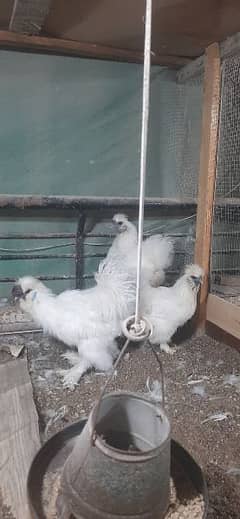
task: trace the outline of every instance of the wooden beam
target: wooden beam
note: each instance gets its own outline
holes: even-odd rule
[[[115,61],[138,63],[143,63],[143,53],[141,52],[122,49],[96,44],[60,39],[26,35],[14,33],[7,31],[0,31],[0,48],[5,49],[11,49],[23,51],[46,53],[60,55],[100,59]],[[173,68],[178,68],[184,65],[190,61],[189,59],[175,56],[169,56],[153,53],[151,60],[153,65],[167,66]]]
[[[33,399],[33,394],[32,387],[27,367],[27,361],[25,359],[8,362],[0,366],[0,406],[1,410],[0,431],[0,487],[2,500],[4,505],[10,508],[13,517],[20,519],[30,519],[30,515],[28,507],[26,487],[28,472],[33,458],[40,446],[40,442],[38,424],[38,417]]]
[[[207,321],[221,329],[225,332],[234,337],[240,340],[240,307],[225,300],[213,294],[209,294],[207,302],[206,317]]]
[[[14,0],[14,3],[9,25],[9,30],[11,31],[33,35],[39,34],[44,24],[45,20],[50,8],[51,0]]]
[[[195,256],[195,262],[199,264],[204,270],[205,274],[204,280],[199,297],[199,309],[197,319],[199,329],[204,328],[206,312],[206,304],[208,292],[212,226],[212,221],[214,197],[216,172],[216,159],[217,153],[218,131],[220,100],[220,88],[221,76],[219,48],[218,44],[214,44],[206,49],[205,64],[203,103],[200,160],[197,212],[196,231]]]

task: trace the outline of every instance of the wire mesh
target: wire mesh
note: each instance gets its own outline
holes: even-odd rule
[[[177,192],[180,197],[191,198],[195,198],[197,195],[199,169],[201,136],[202,101],[203,91],[203,74],[199,75],[183,83],[178,83],[178,92],[176,118],[175,140]]]
[[[221,104],[219,126],[219,136],[217,160],[216,192],[213,219],[213,232],[211,262],[211,292],[233,303],[240,305],[240,230],[239,226],[240,222],[240,210],[239,206],[240,190],[240,57],[236,56],[223,60],[222,67]],[[217,206],[218,201],[221,201],[221,208]]]

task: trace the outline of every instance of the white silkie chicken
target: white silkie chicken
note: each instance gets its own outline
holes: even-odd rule
[[[143,241],[142,258],[142,278],[152,286],[158,286],[162,284],[165,278],[165,270],[170,267],[173,260],[174,250],[173,243],[170,237],[157,234],[159,235],[153,235]],[[117,214],[113,216],[113,221],[117,228],[117,235],[114,240],[103,263],[107,263],[113,257],[117,262],[117,258],[124,258],[124,267],[130,272],[136,272],[137,266],[137,249],[138,237],[137,230],[134,224],[128,220],[128,216],[121,214]]]
[[[21,309],[30,315],[37,324],[41,326],[43,330],[63,342],[68,346],[77,348],[78,352],[68,352],[64,356],[73,367],[67,370],[60,370],[65,386],[72,387],[77,384],[82,375],[90,368],[95,368],[101,371],[109,371],[118,352],[118,348],[115,340],[121,333],[121,321],[133,313],[135,301],[135,279],[111,261],[104,265],[100,266],[96,279],[96,286],[83,290],[68,290],[56,295],[38,279],[28,276],[20,278],[13,288],[12,293],[15,302],[19,302]]]
[[[175,283],[172,287],[165,287],[153,288],[148,285],[142,293],[141,310],[141,314],[147,318],[152,325],[153,329],[152,333],[149,338],[149,342],[154,345],[160,345],[160,349],[168,353],[173,353],[174,350],[168,345],[171,339],[179,327],[182,327],[195,313],[197,305],[197,296],[203,277],[204,273],[201,267],[193,264],[186,267],[184,273]]]

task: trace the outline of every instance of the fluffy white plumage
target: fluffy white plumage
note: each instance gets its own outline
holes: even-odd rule
[[[163,283],[165,276],[165,271],[171,264],[173,260],[173,256],[174,252],[173,243],[170,237],[158,234],[151,236],[143,241],[142,258],[142,278],[152,286],[158,286]],[[108,262],[113,257],[117,262],[117,258],[124,258],[124,264],[126,269],[130,272],[136,272],[137,262],[137,230],[134,224],[128,220],[128,216],[121,214],[117,214],[112,218],[117,227],[117,235],[115,238],[104,262]]]
[[[21,309],[32,316],[35,322],[42,327],[44,331],[62,341],[69,347],[76,347],[79,353],[69,352],[64,356],[74,366],[63,374],[65,386],[74,386],[88,369],[93,367],[102,371],[110,370],[118,351],[117,345],[115,341],[116,337],[121,334],[121,321],[131,315],[134,309],[135,295],[135,279],[111,260],[106,264],[100,266],[96,279],[96,286],[83,290],[68,290],[56,295],[37,279],[29,276],[20,278],[13,289],[13,297],[19,301]]]
[[[149,339],[152,344],[160,345],[161,350],[170,353],[173,351],[168,344],[172,337],[179,327],[183,326],[195,313],[197,304],[197,295],[204,274],[202,269],[197,265],[190,265],[185,268],[184,273],[175,283],[172,287],[162,287],[154,288],[149,286],[144,289],[141,304],[141,311],[142,315],[147,317],[153,326],[153,332]]]

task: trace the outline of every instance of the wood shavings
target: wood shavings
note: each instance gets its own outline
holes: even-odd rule
[[[50,427],[58,421],[62,419],[66,415],[67,411],[67,406],[65,405],[63,405],[52,414],[46,425],[44,432],[45,436],[47,434]]]
[[[192,390],[192,394],[196,395],[202,398],[204,398],[206,395],[206,390],[204,385],[195,385],[197,386],[193,386]]]
[[[226,375],[224,379],[224,385],[228,385],[233,386],[236,388],[236,391],[240,392],[240,375],[230,374],[228,375]]]
[[[189,486],[189,497],[182,499],[178,497],[177,490],[174,482],[171,477],[170,484],[170,502],[169,509],[164,519],[202,519],[204,510],[204,501],[202,495],[196,495],[193,491],[193,495],[191,497],[191,484],[192,483],[188,482]]]
[[[228,412],[222,412],[214,414],[211,415],[201,422],[203,424],[209,422],[209,421],[218,422],[228,419],[233,417],[232,413]]]
[[[232,467],[228,469],[226,473],[230,475],[236,476],[240,476],[240,467]]]
[[[179,495],[173,478],[170,478],[170,503],[165,519],[202,519],[204,511],[204,503],[203,496],[195,493],[196,492],[192,485],[191,481],[187,478],[183,491],[183,495],[180,491],[180,497]],[[57,502],[60,496],[61,474],[61,468],[54,472],[47,473],[44,479],[42,495],[44,511],[47,519],[58,519],[57,508]]]
[[[1,519],[15,519],[12,513],[10,508],[4,504],[2,496],[1,489],[0,490],[0,507]]]
[[[56,503],[58,495],[61,482],[61,469],[56,472],[51,472],[47,473],[44,479],[43,484],[43,489],[42,494],[43,504],[45,515],[47,519],[57,519],[56,507]]]
[[[193,380],[189,380],[187,383],[187,385],[193,385],[202,383],[204,380],[208,380],[208,377],[204,376],[202,378]]]
[[[18,358],[20,355],[25,346],[24,344],[15,344],[8,343],[4,344],[0,344],[0,350],[5,351],[8,353],[10,353],[14,358]]]

